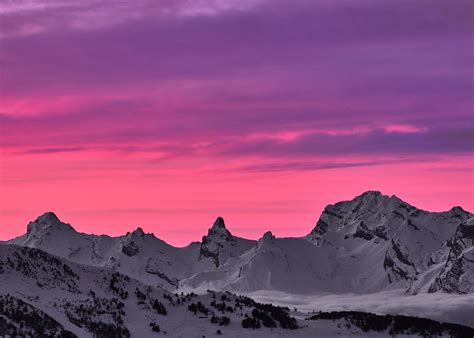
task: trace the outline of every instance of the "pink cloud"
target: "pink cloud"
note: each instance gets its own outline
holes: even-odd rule
[[[425,129],[427,128],[417,127],[412,125],[404,124],[390,124],[392,125],[387,125],[382,128],[388,133],[421,133],[427,130]]]

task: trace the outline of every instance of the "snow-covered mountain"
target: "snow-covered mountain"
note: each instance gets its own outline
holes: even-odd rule
[[[176,289],[179,280],[193,275],[198,272],[213,270],[220,264],[224,263],[231,257],[237,257],[255,245],[255,241],[234,237],[225,227],[224,221],[220,216],[209,230],[207,236],[202,237],[202,243],[194,242],[183,248],[178,248],[170,245],[151,234],[147,234],[140,228],[123,236],[117,237],[112,237],[104,235],[93,235],[76,232],[71,225],[61,222],[53,212],[47,212],[28,224],[26,234],[9,241],[9,243],[43,250],[56,256],[64,258],[70,261],[87,265],[112,268],[147,284],[162,286],[171,290]]]
[[[37,249],[12,245],[0,244],[0,336],[59,337],[151,337],[162,334],[174,337],[209,337],[223,335],[233,337],[308,337],[350,335],[388,337],[398,333],[431,336],[439,335],[472,336],[474,329],[461,325],[441,323],[431,320],[402,316],[381,316],[360,312],[319,313],[308,318],[307,314],[286,308],[256,302],[250,298],[230,293],[209,291],[201,295],[169,292],[163,288],[147,285],[107,267],[94,267],[67,261]]]
[[[109,267],[149,285],[159,285],[171,290],[225,290],[241,292],[251,292],[261,290],[275,290],[297,294],[313,294],[317,292],[346,293],[365,293],[401,289],[408,293],[433,292],[439,291],[461,293],[473,292],[473,252],[472,233],[473,215],[457,206],[446,212],[430,212],[418,209],[394,196],[387,196],[375,191],[369,191],[351,200],[328,205],[324,210],[314,228],[308,235],[298,238],[276,238],[269,232],[256,241],[235,237],[226,227],[220,216],[202,239],[183,248],[176,248],[150,234],[146,234],[139,228],[133,232],[120,237],[89,235],[76,232],[70,225],[63,223],[52,213],[46,213],[28,225],[27,233],[9,242],[13,244],[37,248],[74,262],[99,267]]]
[[[385,278],[378,282],[380,288],[385,288],[387,283],[397,285],[403,285],[410,289],[413,283],[435,264],[441,265],[449,263],[438,252],[444,247],[450,247],[450,242],[456,241],[455,237],[460,237],[457,233],[459,226],[474,216],[459,207],[455,207],[446,212],[430,212],[418,209],[394,196],[385,196],[379,192],[369,191],[357,197],[351,201],[342,202],[326,207],[315,228],[307,237],[311,241],[317,245],[345,247],[348,253],[353,247],[362,260],[378,254],[379,258],[377,265],[380,270],[382,253],[384,273],[377,274]],[[467,241],[464,246],[472,248],[472,242]],[[367,264],[361,264],[363,268]]]
[[[184,280],[180,284],[183,289],[205,289],[209,288],[245,292],[261,290],[276,290],[294,293],[334,292],[339,293],[368,293],[393,289],[403,289],[409,292],[434,292],[441,290],[448,292],[469,292],[473,291],[472,239],[471,214],[458,207],[439,213],[423,211],[404,202],[395,196],[385,196],[378,192],[369,191],[351,200],[327,206],[313,230],[304,238],[276,238],[267,232],[258,242],[256,246],[236,259],[231,259],[213,271],[204,271]]]

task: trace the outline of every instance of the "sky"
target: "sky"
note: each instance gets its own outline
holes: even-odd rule
[[[373,190],[395,195],[420,208],[435,211],[445,211],[456,205],[474,212],[474,117],[473,113],[474,73],[474,5],[473,1],[418,0],[355,1],[351,0],[290,1],[276,0],[134,0],[112,1],[0,0],[0,241],[25,233],[27,223],[46,211],[52,211],[81,232],[121,235],[139,226],[178,247],[200,239],[218,216],[223,216],[231,233],[256,239],[269,229],[277,236],[303,236],[313,228],[325,206]]]

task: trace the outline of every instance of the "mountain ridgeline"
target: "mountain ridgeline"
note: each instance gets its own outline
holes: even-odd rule
[[[54,213],[46,213],[28,224],[26,234],[7,243],[39,249],[72,262],[95,267],[110,268],[148,285],[160,286],[170,291],[193,290],[227,290],[235,292],[249,292],[261,290],[273,290],[301,294],[320,292],[345,293],[369,293],[388,290],[402,289],[409,294],[443,292],[465,294],[473,292],[474,251],[473,247],[474,229],[474,215],[457,206],[446,212],[430,212],[418,209],[394,196],[387,196],[375,191],[369,191],[349,201],[340,202],[326,207],[315,226],[308,235],[298,238],[277,238],[269,231],[258,241],[236,237],[227,229],[223,219],[219,217],[200,242],[194,242],[183,248],[174,247],[151,234],[147,234],[140,228],[123,236],[90,235],[76,232],[72,226],[61,222]]]

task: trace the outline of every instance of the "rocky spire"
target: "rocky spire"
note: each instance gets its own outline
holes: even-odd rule
[[[219,251],[223,246],[225,242],[229,242],[233,243],[235,240],[231,233],[226,229],[224,219],[218,216],[212,227],[208,231],[207,236],[203,236],[200,251],[200,258],[209,257],[213,258],[216,266],[219,266]]]
[[[217,217],[217,218],[212,227],[212,229],[219,229],[224,228],[225,230],[225,223],[223,218],[221,217]]]
[[[221,217],[217,217],[217,218],[213,225],[208,231],[208,235],[204,237],[210,237],[223,240],[228,241],[232,240],[233,238],[232,234],[226,229],[224,219]]]

